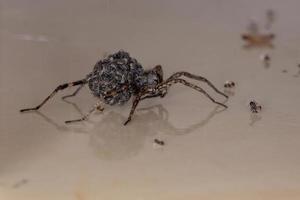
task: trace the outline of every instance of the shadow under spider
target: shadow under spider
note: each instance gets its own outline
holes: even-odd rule
[[[220,113],[225,110],[218,105],[202,120],[185,128],[177,128],[169,122],[169,112],[160,104],[156,105],[145,108],[140,108],[132,123],[128,126],[124,126],[123,124],[125,117],[119,113],[112,111],[103,114],[103,119],[99,122],[93,123],[93,127],[92,130],[76,129],[64,125],[60,125],[48,117],[41,113],[37,112],[43,119],[56,128],[61,131],[69,131],[79,133],[85,133],[89,135],[89,144],[98,158],[106,160],[119,160],[133,156],[139,153],[148,137],[153,137],[160,133],[171,135],[183,135],[188,134],[206,125],[215,115]],[[74,103],[67,101],[64,102],[71,104],[78,112],[82,113],[78,106]]]

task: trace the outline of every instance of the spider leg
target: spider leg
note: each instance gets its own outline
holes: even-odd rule
[[[211,82],[204,77],[192,74],[188,72],[182,71],[183,72],[178,72],[174,74],[167,79],[167,81],[174,79],[176,79],[182,76],[183,76],[193,79],[205,82],[206,83],[216,92],[221,95],[227,98],[228,98],[228,96],[222,92],[217,89]]]
[[[135,97],[135,98],[133,102],[133,103],[128,119],[125,121],[124,126],[128,124],[128,122],[130,122],[133,115],[138,104],[142,99],[142,96],[147,94],[147,91],[145,91],[140,93]]]
[[[141,95],[137,95],[139,96],[135,96],[137,97],[134,99],[132,107],[128,118],[124,123],[124,126],[128,124],[128,122],[130,122],[133,115],[138,104],[141,99]]]
[[[32,108],[21,109],[20,112],[24,112],[28,111],[37,110],[40,108],[51,98],[59,91],[65,89],[65,88],[73,86],[86,84],[86,79],[83,79],[81,80],[68,83],[62,84],[56,87],[56,89],[47,97],[37,106]]]
[[[167,93],[168,92],[163,92],[165,93],[161,93],[155,94],[147,95],[141,98],[141,100],[146,100],[144,99],[159,97],[163,98]]]
[[[200,87],[191,83],[187,82],[186,80],[177,78],[178,79],[169,79],[165,82],[164,82],[156,87],[158,88],[156,89],[160,89],[159,90],[163,88],[172,86],[173,84],[180,83],[186,86],[191,87],[191,88],[196,90],[202,93],[214,103],[224,107],[225,108],[227,108],[228,107],[224,104],[217,101],[213,98],[204,90]]]
[[[67,98],[76,96],[78,92],[82,89],[84,85],[83,84],[79,86],[74,92],[75,93],[71,93],[73,94],[63,96],[62,99],[66,99]]]
[[[162,92],[155,94],[148,94],[148,91],[146,90],[138,94],[135,98],[133,102],[133,104],[128,118],[124,124],[125,125],[127,125],[128,122],[130,122],[132,117],[139,102],[148,98],[152,98],[160,96],[162,99],[167,93],[167,89],[168,88],[164,87],[159,90]]]
[[[88,119],[89,116],[96,110],[98,110],[102,112],[104,109],[101,105],[102,104],[98,102],[98,103],[93,106],[85,115],[82,115],[84,116],[78,119],[72,120],[68,120],[64,122],[66,123],[70,123],[83,121]]]

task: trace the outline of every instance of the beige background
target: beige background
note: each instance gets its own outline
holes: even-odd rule
[[[38,200],[45,199],[82,200],[111,199],[115,200],[190,199],[226,199],[230,200],[253,199],[300,199],[300,127],[299,123],[300,113],[300,77],[293,77],[298,71],[300,41],[299,0],[260,1],[232,0],[228,1],[214,0],[197,1],[193,0],[181,1],[111,0],[107,1],[91,0],[82,1],[60,0],[45,1],[31,0],[2,0],[0,14],[0,70],[0,200]],[[222,89],[225,80],[234,80],[237,84],[235,93],[226,103],[230,108],[222,112],[204,96],[182,86],[174,86],[166,97],[146,101],[141,104],[132,122],[126,128],[122,125],[129,112],[131,102],[122,107],[107,107],[103,114],[95,113],[88,122],[66,126],[63,122],[80,116],[75,107],[62,101],[61,95],[72,93],[73,89],[67,90],[59,94],[38,113],[19,114],[18,109],[37,104],[59,84],[83,78],[103,55],[120,49],[127,50],[147,68],[159,64],[163,65],[166,77],[178,70],[185,70],[205,76]],[[262,27],[265,22],[265,10],[273,8],[277,14],[272,30],[277,35],[274,50],[263,49],[243,50],[240,34],[245,31],[250,19],[256,19]],[[85,113],[95,101],[86,87],[78,96],[71,100]],[[247,103],[254,98],[263,105],[263,111],[257,116],[251,116]],[[265,70],[259,57],[263,52],[268,52],[272,60],[270,68]],[[163,139],[167,144],[162,148],[153,148],[153,138]],[[224,101],[221,97],[208,90],[217,100]],[[288,73],[281,73],[285,68]]]

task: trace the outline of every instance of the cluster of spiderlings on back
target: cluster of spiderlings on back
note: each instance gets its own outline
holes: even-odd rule
[[[111,105],[118,104],[122,104],[130,99],[131,95],[137,93],[139,88],[145,85],[145,80],[143,67],[138,63],[136,59],[130,57],[129,53],[122,50],[118,52],[110,55],[106,58],[96,63],[92,72],[87,75],[87,79],[89,87],[94,95],[100,98],[107,104]],[[109,93],[115,91],[114,95],[106,95]]]

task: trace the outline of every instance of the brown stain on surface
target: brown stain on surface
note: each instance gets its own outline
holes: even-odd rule
[[[75,199],[78,200],[86,200],[84,192],[83,192],[79,190],[80,191],[76,191],[75,194]]]

